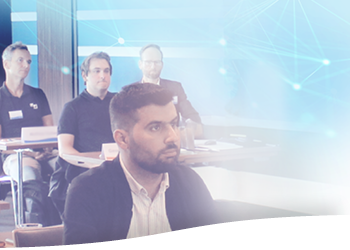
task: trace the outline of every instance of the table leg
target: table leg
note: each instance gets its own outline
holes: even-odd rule
[[[15,150],[16,154],[17,152],[18,166],[18,180],[17,187],[18,185],[17,191],[18,195],[17,196],[18,200],[17,201],[17,214],[16,227],[20,227],[24,224],[23,211],[23,151],[25,150],[21,149]]]
[[[17,226],[19,223],[18,212],[17,197],[14,181],[11,177],[10,183],[11,182],[12,198],[13,205],[14,211],[14,215],[15,225]]]

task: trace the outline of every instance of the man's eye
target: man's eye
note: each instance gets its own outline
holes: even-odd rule
[[[175,124],[175,122],[171,124],[172,128],[177,128],[178,127],[178,123],[176,122]]]
[[[159,131],[160,130],[160,126],[158,125],[154,126],[152,126],[151,129],[153,131]]]

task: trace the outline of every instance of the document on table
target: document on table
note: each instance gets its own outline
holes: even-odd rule
[[[2,138],[4,139],[0,139],[0,143],[1,145],[5,145],[18,144],[22,142],[21,138]]]
[[[195,147],[198,148],[203,148],[215,151],[229,150],[238,148],[242,148],[243,146],[238,145],[231,143],[222,142],[216,141],[216,143],[214,144],[209,145],[205,144],[208,140],[195,140]]]

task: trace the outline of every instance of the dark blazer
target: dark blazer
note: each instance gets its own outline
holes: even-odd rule
[[[173,93],[175,97],[175,105],[177,110],[185,120],[190,119],[198,123],[201,123],[201,119],[198,112],[196,111],[190,102],[187,98],[187,96],[180,82],[173,81],[160,78],[160,86],[161,86],[173,92]],[[141,81],[140,81],[136,83],[141,83]]]
[[[74,244],[98,242],[125,239],[127,236],[132,216],[132,207],[133,205],[131,191],[119,161],[119,156],[113,161],[107,161],[97,168],[91,169],[75,178],[69,187],[64,214],[64,244]],[[201,178],[190,168],[183,166],[178,166],[169,172],[169,183],[170,185],[165,194],[166,200],[166,211],[172,231],[188,228],[218,223],[214,202],[209,192]]]

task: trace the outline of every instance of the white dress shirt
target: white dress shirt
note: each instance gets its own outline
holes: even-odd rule
[[[124,172],[127,180],[131,189],[133,203],[132,212],[132,216],[127,238],[132,238],[161,233],[167,232],[171,231],[170,225],[166,214],[165,197],[165,192],[169,185],[169,178],[168,173],[164,173],[163,176],[158,193],[156,195],[153,201],[151,199],[148,195],[146,189],[137,182],[131,175],[126,168],[124,164],[120,158],[121,165]]]

